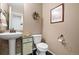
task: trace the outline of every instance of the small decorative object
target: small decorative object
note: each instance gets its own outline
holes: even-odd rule
[[[52,9],[51,8],[50,15],[50,22],[53,23],[63,22],[64,20],[64,4],[61,4],[56,7]]]
[[[16,29],[15,31],[13,27],[11,30],[10,28],[10,33],[16,32]]]
[[[32,16],[33,16],[34,21],[35,20],[39,20],[40,17],[38,13],[35,11]]]

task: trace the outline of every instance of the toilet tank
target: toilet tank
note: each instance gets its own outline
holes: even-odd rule
[[[37,44],[41,42],[42,36],[41,34],[34,34],[36,35],[32,35],[34,40],[34,43]]]

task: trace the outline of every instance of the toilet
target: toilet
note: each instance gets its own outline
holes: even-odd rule
[[[36,54],[39,55],[46,55],[46,51],[48,50],[48,45],[45,43],[41,42],[42,38],[42,35],[40,34],[35,34],[37,35],[32,35],[34,40],[34,44],[35,44],[37,49]]]

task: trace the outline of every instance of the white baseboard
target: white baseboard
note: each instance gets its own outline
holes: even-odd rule
[[[49,50],[48,50],[51,54],[55,55],[55,53]]]

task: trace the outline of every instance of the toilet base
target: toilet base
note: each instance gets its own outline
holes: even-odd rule
[[[46,55],[46,51],[41,51],[37,50],[36,53],[38,55]]]

